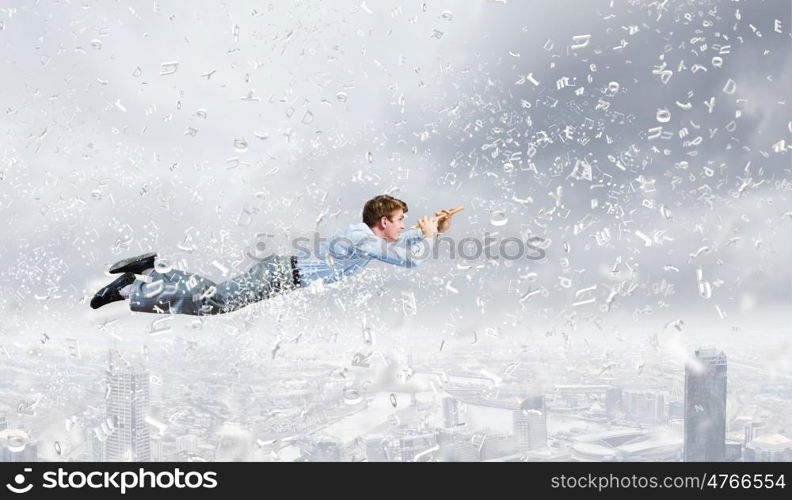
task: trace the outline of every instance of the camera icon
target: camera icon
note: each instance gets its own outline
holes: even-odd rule
[[[256,243],[245,251],[246,256],[256,262],[261,262],[272,255],[272,252],[268,250],[267,244],[265,240],[272,238],[276,235],[273,234],[263,233],[258,233],[255,235]]]
[[[25,475],[21,473],[15,475],[14,482],[17,486],[7,483],[6,486],[11,492],[16,493],[26,493],[33,488],[33,484],[29,484],[26,486],[21,486],[25,483],[26,479]],[[22,470],[26,473],[32,472],[32,468],[25,468]]]

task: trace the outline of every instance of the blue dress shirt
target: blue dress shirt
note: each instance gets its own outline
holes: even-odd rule
[[[362,222],[351,225],[347,228],[336,233],[327,240],[321,240],[310,249],[304,248],[297,253],[297,269],[299,273],[301,286],[308,286],[312,282],[320,280],[326,284],[335,282],[346,276],[353,275],[361,270],[374,260],[409,268],[417,266],[430,253],[432,238],[426,240],[419,229],[410,229],[403,231],[399,240],[391,243],[375,235],[368,225]]]

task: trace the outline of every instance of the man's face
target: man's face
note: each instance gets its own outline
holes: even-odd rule
[[[392,242],[397,241],[400,237],[402,232],[405,228],[404,222],[405,216],[402,209],[398,209],[391,213],[390,219],[383,217],[380,222],[384,225],[383,230],[383,238],[387,241]]]

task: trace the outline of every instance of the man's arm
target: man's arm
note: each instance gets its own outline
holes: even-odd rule
[[[408,229],[403,232],[399,240],[391,245],[399,247],[403,247],[408,246],[412,244],[416,244],[420,242],[424,239],[424,235],[420,229]]]
[[[418,230],[420,236],[416,237],[411,235],[394,243],[388,243],[384,240],[380,238],[369,236],[359,241],[355,246],[355,250],[361,254],[386,263],[408,268],[412,268],[418,266],[429,253],[431,246],[431,238],[426,240]]]
[[[405,231],[397,242],[389,243],[382,239],[368,235],[354,245],[356,250],[362,254],[380,261],[408,268],[417,267],[431,251],[434,236],[437,232],[437,220],[424,217],[419,222],[421,230],[411,230]]]

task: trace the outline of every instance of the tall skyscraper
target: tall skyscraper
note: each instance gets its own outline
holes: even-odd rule
[[[532,449],[543,448],[547,446],[546,415],[543,396],[533,396],[525,399],[522,403],[520,408],[513,411],[513,432],[516,439],[519,450],[522,453]]]
[[[454,428],[460,423],[460,403],[455,397],[446,397],[442,399],[443,417],[443,424],[445,428]]]
[[[158,462],[162,461],[163,454],[162,452],[163,446],[162,439],[156,435],[150,442],[150,460],[153,462]]]
[[[656,424],[665,421],[665,399],[663,394],[651,391],[624,391],[622,394],[622,407],[627,418],[640,422],[648,424]]]
[[[744,446],[750,444],[753,439],[759,435],[762,427],[761,423],[752,421],[750,421],[744,424]]]
[[[725,461],[726,405],[727,383],[727,359],[724,353],[715,349],[700,349],[695,350],[693,361],[686,366],[685,379],[684,461],[689,462],[712,461]]]
[[[85,442],[85,454],[84,458],[88,461],[97,462],[105,462],[105,444],[107,434],[102,432],[101,424],[97,424],[96,426],[91,426],[84,430]]]
[[[111,351],[107,376],[108,393],[106,399],[106,417],[111,420],[113,429],[105,443],[105,461],[150,461],[150,438],[148,428],[145,419],[149,409],[149,373],[142,369],[123,368],[117,365]]]
[[[609,418],[613,418],[617,416],[622,409],[622,390],[617,387],[609,387],[606,391],[606,412]]]

